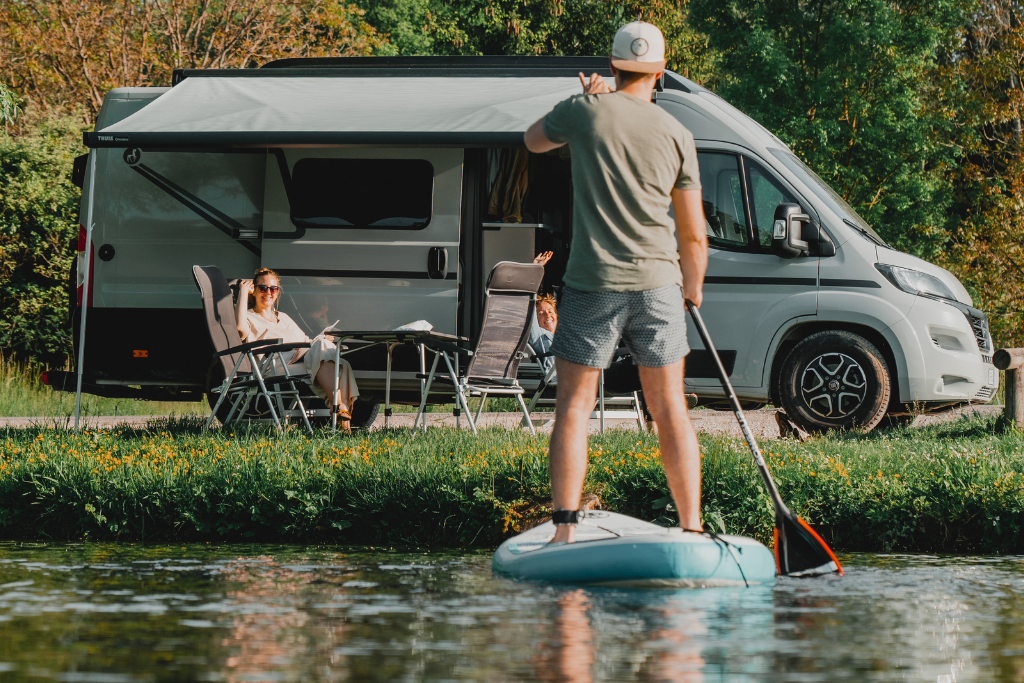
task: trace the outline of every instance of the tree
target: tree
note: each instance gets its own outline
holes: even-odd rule
[[[20,112],[19,104],[19,99],[16,94],[9,89],[5,83],[0,82],[0,123],[6,125],[14,122]]]
[[[74,156],[81,153],[81,116],[74,114],[40,118],[30,113],[22,123],[23,131],[16,137],[0,133],[0,348],[24,358],[61,365],[70,352],[70,330],[65,286],[73,257],[73,241],[77,236],[80,191],[71,182],[69,173]]]
[[[966,283],[977,305],[989,314],[992,332],[998,346],[1024,346],[1024,141],[1022,137],[1021,113],[1024,97],[1021,82],[1024,69],[1024,28],[1021,21],[1022,6],[1010,0],[988,0],[977,7],[957,40],[951,43],[944,70],[945,90],[963,92],[959,134],[953,141],[963,149],[962,162],[948,173],[954,192],[953,214],[957,220],[949,247],[939,260]]]
[[[957,149],[947,143],[954,135],[955,94],[934,91],[938,48],[951,42],[965,21],[966,8],[960,0],[910,0],[904,3],[877,0],[694,0],[691,13],[697,28],[708,33],[711,47],[722,52],[722,74],[716,84],[718,93],[773,131],[855,207],[885,238],[900,249],[933,259],[941,250],[948,236],[951,189],[946,170],[957,162]]]
[[[286,57],[369,54],[384,42],[374,29],[363,21],[361,9],[333,0],[98,0],[27,0],[0,3],[0,62],[7,64],[12,84],[35,104],[54,110],[82,107],[95,116],[107,91],[120,86],[169,85],[173,68],[204,68],[255,67],[269,60]]]
[[[701,81],[711,76],[715,56],[707,48],[707,39],[687,25],[685,3],[678,0],[508,0],[357,0],[367,13],[366,19],[389,37],[391,54],[491,55],[609,55],[614,32],[623,24],[639,18],[658,25],[666,35],[669,67]]]

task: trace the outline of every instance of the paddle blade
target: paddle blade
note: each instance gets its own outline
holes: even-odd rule
[[[775,530],[775,546],[774,551],[779,574],[791,576],[813,576],[834,573],[843,574],[842,568],[834,554],[825,541],[803,520],[787,511],[779,516],[782,523],[781,529],[777,526]]]

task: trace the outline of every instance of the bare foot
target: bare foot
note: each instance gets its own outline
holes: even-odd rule
[[[561,525],[555,527],[555,537],[548,543],[574,543],[575,541],[576,525]]]

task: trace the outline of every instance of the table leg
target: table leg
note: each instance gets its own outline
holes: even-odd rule
[[[434,350],[434,358],[430,372],[421,391],[421,401],[417,415],[417,423],[414,424],[414,430],[415,430],[422,415],[422,429],[425,434],[426,428],[425,408],[429,393],[438,363],[441,354]]]
[[[331,426],[332,432],[336,432],[337,424],[337,408],[336,403],[340,378],[340,355],[341,346],[340,339],[336,339],[335,365],[334,382],[334,390],[332,393],[330,404],[331,416]]]
[[[392,353],[395,343],[386,343],[387,353],[385,396],[385,429],[389,429],[389,419],[391,415],[390,398],[390,385],[392,361]]]

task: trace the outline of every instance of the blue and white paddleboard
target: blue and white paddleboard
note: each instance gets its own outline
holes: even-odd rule
[[[775,555],[766,547],[752,538],[722,534],[717,540],[706,535],[663,527],[624,515],[602,511],[589,511],[576,528],[576,543],[548,546],[556,531],[550,521],[505,541],[496,551],[492,563],[495,572],[516,579],[551,583],[646,587],[684,587],[691,588],[769,584],[774,582],[776,572]]]

